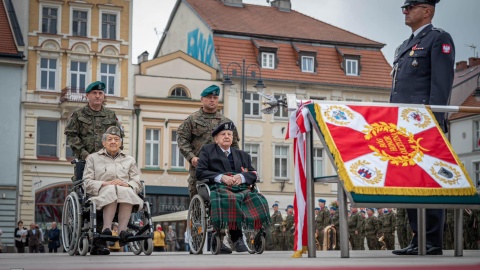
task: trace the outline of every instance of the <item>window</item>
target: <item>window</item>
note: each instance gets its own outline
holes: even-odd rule
[[[42,33],[57,34],[57,27],[58,15],[57,17],[58,10],[57,8],[47,7],[43,7],[42,10]]]
[[[40,81],[41,79],[40,85],[42,90],[55,90],[56,86],[56,75],[57,63],[57,59],[41,58],[40,63],[40,77],[41,75]]]
[[[159,142],[160,130],[152,129],[146,129],[145,154],[145,167],[159,167]]]
[[[171,158],[171,168],[184,168],[185,166],[185,160],[183,156],[180,152],[177,141],[177,133],[176,131],[172,131],[171,144],[171,149],[172,153]]]
[[[115,93],[115,88],[116,68],[116,64],[113,64],[101,63],[100,73],[101,79],[101,81],[105,83],[106,87],[106,94],[110,95],[114,95]]]
[[[88,12],[86,11],[82,11],[74,10],[73,12],[72,27],[72,32],[73,36],[87,36],[87,30]]]
[[[105,39],[117,39],[116,36],[116,19],[118,17],[114,14],[103,13],[102,16],[102,38]]]
[[[474,175],[474,180],[473,178],[474,183],[477,188],[480,188],[480,162],[475,162],[473,163]]]
[[[71,88],[71,92],[74,93],[85,93],[86,86],[87,68],[87,63],[85,62],[72,61],[71,64],[70,70],[71,76],[71,83],[70,81]]]
[[[302,59],[301,64],[302,72],[309,72],[313,73],[314,71],[314,58],[310,56],[302,56],[301,59]]]
[[[480,120],[476,120],[475,122],[474,120],[473,136],[474,140],[473,149],[476,150],[480,150]]]
[[[279,106],[278,109],[278,110],[274,115],[275,118],[288,118],[288,108],[283,106]],[[277,100],[281,98],[281,95],[274,95],[274,96]]]
[[[262,59],[261,64],[262,68],[273,69],[275,68],[275,55],[274,53],[270,53],[262,52],[261,55]]]
[[[346,75],[353,76],[358,76],[358,60],[346,59]]]
[[[178,87],[174,88],[171,92],[171,95],[169,96],[173,97],[188,98],[188,96],[186,90],[182,87]]]
[[[37,120],[37,156],[50,157],[57,157],[57,129],[58,123],[57,121],[43,120]]]
[[[319,177],[323,176],[323,149],[321,148],[314,148],[313,151],[313,161],[314,177]]]
[[[248,153],[251,157],[252,161],[251,159],[252,167],[254,168],[258,171],[256,172],[259,173],[260,164],[259,163],[259,144],[245,144],[245,148],[244,151]]]
[[[260,99],[258,94],[254,93],[245,93],[244,111],[246,116],[259,116],[260,114]]]
[[[288,179],[289,174],[288,170],[288,166],[289,162],[288,163],[289,156],[288,152],[289,148],[288,146],[275,146],[274,167],[274,177],[278,179]]]
[[[40,227],[47,227],[46,225],[54,221],[61,225],[64,202],[70,191],[72,187],[71,183],[66,185],[62,185],[51,187],[47,189],[42,190],[35,193],[35,223],[40,224]],[[48,235],[48,231],[44,231],[47,235]]]

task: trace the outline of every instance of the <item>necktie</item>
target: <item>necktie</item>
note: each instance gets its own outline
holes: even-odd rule
[[[408,44],[413,40],[414,36],[414,34],[412,33],[407,43]]]
[[[229,153],[228,151],[224,151],[225,156],[228,157]]]

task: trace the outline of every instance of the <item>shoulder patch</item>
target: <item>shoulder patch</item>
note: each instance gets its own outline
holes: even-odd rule
[[[433,32],[434,31],[437,31],[441,33],[445,32],[444,31],[443,29],[435,27],[432,27]]]

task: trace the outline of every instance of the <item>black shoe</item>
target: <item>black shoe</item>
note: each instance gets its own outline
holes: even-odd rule
[[[98,238],[95,240],[94,241],[93,246],[90,252],[91,255],[109,255],[110,253],[109,249],[102,243],[105,241],[103,241]]]
[[[232,252],[232,250],[224,244],[222,242],[220,250],[220,254],[231,254]]]
[[[243,241],[244,240],[240,238],[240,239],[237,240],[234,244],[234,248],[236,252],[244,252],[248,251],[248,250]]]
[[[120,246],[125,246],[128,242],[128,237],[133,236],[133,234],[129,232],[124,231],[122,230],[119,235],[119,242]]]
[[[433,246],[431,245],[427,245],[426,248],[426,255],[443,255],[443,253],[442,248]],[[415,248],[411,250],[410,250],[408,255],[418,255],[418,247]]]
[[[105,235],[112,236],[112,233],[110,229],[107,228],[100,234]]]
[[[410,244],[410,245],[406,247],[403,249],[397,250],[393,250],[392,253],[396,255],[413,255],[415,254],[411,254],[416,247],[417,249],[417,245],[415,244]],[[418,250],[417,253],[418,255]]]

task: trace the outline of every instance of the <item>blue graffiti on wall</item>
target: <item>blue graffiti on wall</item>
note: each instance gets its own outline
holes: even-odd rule
[[[213,39],[211,34],[209,34],[208,39],[203,37],[205,36],[200,32],[198,28],[188,33],[187,53],[198,60],[212,67],[213,59],[213,54],[214,50]]]

